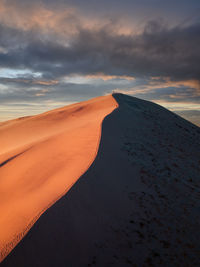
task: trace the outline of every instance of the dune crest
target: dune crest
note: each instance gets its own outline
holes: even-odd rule
[[[16,119],[0,125],[0,204],[0,262],[4,259],[23,237],[43,212],[68,191],[77,180],[89,167],[94,160],[98,150],[101,134],[101,127],[103,119],[116,108],[118,107],[116,100],[110,95],[108,95],[58,109],[38,115],[21,119]]]

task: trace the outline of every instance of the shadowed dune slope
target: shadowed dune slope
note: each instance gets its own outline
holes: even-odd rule
[[[0,261],[13,249],[43,212],[65,193],[87,169],[93,161],[96,155],[100,141],[101,131],[101,125],[104,118],[118,106],[113,97],[109,95],[65,107],[31,117],[27,117],[6,122],[0,125]]]
[[[200,129],[169,111],[155,104],[120,94],[113,94],[119,105],[119,107],[103,120],[101,140],[98,153],[93,163],[66,195],[65,195],[45,212],[16,247],[2,263],[3,267],[23,266],[36,267],[57,267],[106,266],[199,266],[200,238],[199,228],[200,216],[199,210],[200,202]]]

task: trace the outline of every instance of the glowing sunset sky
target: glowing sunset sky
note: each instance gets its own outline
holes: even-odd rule
[[[200,0],[194,0],[106,0],[97,1],[93,0],[60,0],[56,1],[48,0],[0,0],[0,121],[7,120],[12,118],[34,114],[100,95],[110,93],[114,90],[159,103],[200,125]]]

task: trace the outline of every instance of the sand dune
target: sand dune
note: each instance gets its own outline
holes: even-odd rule
[[[40,215],[58,199],[65,194],[81,175],[86,171],[93,161],[97,153],[101,134],[101,125],[104,118],[115,109],[118,105],[112,96],[109,95],[61,108],[35,116],[8,121],[0,124],[0,216],[0,260],[1,262],[23,237]]]
[[[2,129],[11,129],[8,136],[12,140],[6,144],[6,132],[2,147],[4,144],[4,162],[2,161],[0,188],[6,187],[6,193],[0,195],[4,202],[5,209],[1,211],[5,219],[0,228],[3,234],[2,226],[7,225],[17,233],[17,225],[27,221],[25,227],[30,227],[28,218],[32,219],[33,212],[37,215],[42,206],[51,205],[35,223],[24,237],[4,260],[1,264],[2,267],[62,267],[71,266],[75,267],[96,266],[104,267],[111,266],[119,267],[130,266],[200,266],[199,254],[200,250],[200,215],[199,211],[200,203],[200,128],[192,124],[173,113],[160,106],[150,102],[120,94],[113,94],[114,99],[110,96],[99,98],[86,102],[33,117],[21,119],[21,122],[11,121],[4,125]],[[56,198],[55,194],[71,185],[79,177],[80,177],[67,193],[52,205]],[[32,120],[35,124],[34,130],[38,126],[39,132],[28,129],[22,125]],[[64,116],[67,123],[62,120],[63,112],[66,108],[68,116]],[[5,181],[1,178],[6,176],[6,167],[13,176],[7,175]],[[100,125],[103,118],[101,139],[99,144]],[[25,133],[30,140],[21,137],[21,132]],[[23,207],[24,214],[18,210],[14,208]],[[105,117],[109,113],[116,107],[116,101],[119,105],[112,113]],[[72,119],[73,110],[77,117]],[[12,126],[16,128],[12,136]],[[4,247],[4,254],[9,252]],[[10,231],[6,229],[7,238]],[[9,161],[9,155],[14,158]],[[68,151],[67,147],[74,148]],[[73,125],[70,129],[65,127]],[[17,127],[19,122],[21,126]]]

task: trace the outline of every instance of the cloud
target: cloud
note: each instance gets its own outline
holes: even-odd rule
[[[189,101],[194,103],[200,101],[200,24],[197,19],[194,24],[188,23],[176,26],[169,25],[160,19],[147,22],[144,27],[137,31],[135,24],[123,23],[114,16],[106,17],[97,16],[90,21],[76,5],[72,6],[72,1],[63,1],[57,6],[54,1],[2,0],[0,6],[0,72],[5,73],[5,69],[17,70],[20,74],[15,77],[7,77],[0,74],[0,103],[12,101],[45,101],[49,100],[77,101],[104,94],[116,89],[150,100],[156,99],[171,102]],[[78,77],[79,81],[75,82],[73,77]],[[39,76],[33,75],[39,72]]]
[[[97,28],[84,28],[77,23],[75,35],[58,38],[54,35],[46,37],[39,25],[36,31],[13,28],[9,26],[1,25],[0,30],[1,39],[0,43],[1,47],[0,54],[0,67],[11,67],[25,68],[42,73],[44,77],[51,77],[52,80],[67,75],[75,74],[88,75],[95,75],[102,73],[109,76],[150,77],[154,76],[167,77],[174,81],[187,80],[191,80],[196,81],[200,79],[200,71],[199,67],[200,57],[200,24],[191,25],[184,28],[179,27],[169,28],[157,20],[148,23],[141,34],[119,34],[118,26],[109,23]]]

